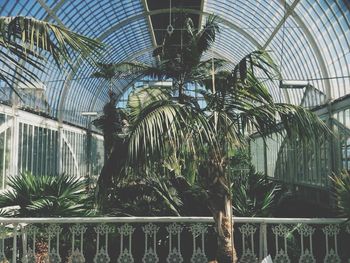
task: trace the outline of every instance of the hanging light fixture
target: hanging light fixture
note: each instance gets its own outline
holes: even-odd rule
[[[174,33],[174,28],[172,24],[172,1],[170,0],[169,16],[169,25],[167,26],[167,30],[166,28],[168,34],[171,35],[172,35],[173,31]]]

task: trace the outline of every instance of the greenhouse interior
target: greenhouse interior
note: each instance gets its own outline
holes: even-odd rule
[[[0,262],[43,263],[110,263],[256,263],[260,262],[313,263],[350,263],[350,103],[350,0],[0,0]]]

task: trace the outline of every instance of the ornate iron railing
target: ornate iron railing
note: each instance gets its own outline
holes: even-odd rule
[[[21,262],[25,263],[44,262],[56,263],[61,262],[79,263],[83,262],[106,263],[110,262],[127,263],[135,262],[150,263],[201,263],[210,261],[215,252],[215,233],[213,229],[213,219],[205,217],[96,217],[92,218],[0,218],[0,262]],[[270,253],[275,262],[298,262],[302,263],[323,262],[350,262],[350,226],[345,219],[277,218],[235,218],[235,242],[239,257],[239,262],[259,262]]]

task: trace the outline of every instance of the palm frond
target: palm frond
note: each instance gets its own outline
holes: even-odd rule
[[[152,177],[146,178],[146,183],[156,192],[159,197],[163,202],[175,215],[180,216],[180,213],[178,207],[182,206],[183,204],[182,200],[180,198],[176,189],[167,183],[167,182],[165,178],[159,178],[158,176],[154,175]]]
[[[145,103],[140,110],[136,110],[135,113],[131,113],[132,117],[129,129],[130,144],[129,145],[129,151],[132,157],[141,153],[151,153],[155,151],[163,151],[168,144],[178,148],[182,144],[187,144],[189,148],[193,150],[193,146],[187,135],[195,133],[197,135],[197,139],[208,142],[212,142],[213,140],[208,131],[210,131],[211,127],[207,120],[206,116],[199,112],[194,108],[188,107],[175,101],[168,97],[160,100],[155,96],[151,102]],[[162,94],[163,97],[165,92],[160,91],[158,95]],[[151,98],[155,95],[150,94],[147,98]],[[147,88],[143,92],[147,93]],[[139,103],[138,99],[135,103]]]
[[[116,76],[121,77],[138,74],[144,74],[148,69],[149,71],[151,67],[146,64],[138,62],[132,62],[126,61],[128,62],[112,63],[102,63],[100,62],[96,63],[97,71],[91,74],[92,77],[108,79],[111,79]]]
[[[23,49],[15,48],[11,51],[16,54],[26,54],[27,51],[34,52],[39,52],[40,50],[44,50],[50,53],[53,57],[57,65],[61,65],[65,62],[70,62],[71,58],[69,48],[79,54],[84,58],[88,58],[94,52],[98,51],[102,46],[100,42],[89,38],[71,31],[66,28],[44,21],[29,17],[17,16],[13,17],[0,17],[0,26],[1,30],[0,35],[0,40],[4,47],[8,47],[19,41]]]
[[[30,71],[24,62],[42,71],[45,71],[43,62],[47,56],[51,56],[59,68],[66,63],[70,66],[73,59],[73,54],[79,55],[84,59],[89,59],[94,55],[98,55],[103,46],[99,41],[89,38],[71,31],[66,28],[33,18],[20,16],[10,17],[6,17],[0,16],[0,48],[3,48],[9,52],[0,52],[0,63],[8,66],[8,70],[0,72],[0,79],[4,81],[11,88],[18,94],[15,88],[11,84],[11,80],[14,79],[23,84],[33,84],[37,79],[37,75]]]
[[[214,42],[217,34],[220,30],[219,31],[219,26],[217,21],[217,17],[214,15],[209,15],[207,19],[201,30],[199,30],[195,37],[197,45],[198,51],[198,53],[202,54],[209,49]]]
[[[170,100],[171,98],[171,94],[169,90],[165,89],[154,88],[150,87],[151,88],[144,88],[138,89],[131,93],[128,99],[127,103],[127,107],[131,121],[132,121],[139,116],[143,109],[145,107],[151,103],[160,100]]]
[[[276,111],[280,118],[284,128],[289,136],[297,135],[302,139],[308,139],[318,137],[316,136],[331,134],[331,132],[327,125],[314,113],[300,106],[290,104],[280,103],[276,105]]]
[[[254,76],[256,76],[257,69],[263,72],[265,76],[271,80],[273,80],[276,76],[280,77],[280,73],[278,72],[277,65],[275,64],[268,51],[257,50],[250,53],[241,59],[239,63],[235,67],[233,71],[233,79],[232,79],[234,83],[245,83],[249,73]]]

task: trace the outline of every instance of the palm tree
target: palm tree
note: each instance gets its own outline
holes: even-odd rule
[[[33,84],[38,80],[38,76],[30,68],[34,68],[44,72],[46,58],[51,55],[57,66],[61,68],[66,63],[71,66],[73,55],[79,55],[84,59],[91,57],[96,50],[95,56],[101,50],[102,46],[100,42],[81,35],[71,31],[64,27],[29,17],[17,16],[12,17],[0,17],[0,64],[4,66],[0,70],[0,80],[4,81],[18,96],[18,92],[12,84],[11,79],[26,85]]]
[[[186,18],[183,30],[166,37],[162,46],[154,50],[154,55],[160,55],[161,61],[156,67],[129,62],[117,65],[131,73],[142,72],[144,75],[173,80],[173,87],[169,89],[148,87],[136,91],[130,95],[127,108],[129,119],[128,132],[124,135],[128,143],[129,161],[126,165],[139,167],[141,163],[150,164],[154,161],[175,162],[184,176],[190,176],[189,181],[198,183],[206,192],[208,205],[215,221],[218,243],[217,260],[221,263],[230,263],[238,261],[233,244],[232,197],[231,187],[232,180],[229,170],[231,152],[244,145],[248,136],[247,128],[255,130],[265,137],[274,132],[281,132],[282,126],[290,137],[310,138],[316,133],[328,132],[327,127],[312,113],[298,106],[274,102],[265,85],[259,81],[256,75],[258,71],[270,78],[276,74],[275,67],[267,52],[255,51],[245,57],[230,71],[223,70],[224,61],[217,59],[201,61],[203,54],[209,50],[219,29],[215,17],[210,16],[201,30],[195,29],[191,20]],[[203,88],[199,91],[203,97],[194,96],[186,90],[189,84],[195,83]],[[191,170],[196,172],[184,173],[187,168],[184,164],[191,162]],[[201,107],[199,99],[203,101]]]
[[[117,97],[112,88],[113,82],[113,78],[118,75],[118,70],[116,65],[112,64],[96,63],[97,70],[91,76],[95,78],[101,78],[108,81],[109,87],[109,102],[107,102],[103,109],[103,115],[96,119],[92,122],[96,127],[102,130],[104,138],[104,161],[105,163],[98,179],[97,190],[97,199],[101,210],[105,210],[104,207],[108,207],[110,192],[113,191],[115,185],[112,180],[116,178],[115,174],[120,174],[126,159],[126,149],[124,140],[118,137],[117,134],[121,134],[124,126],[123,121],[126,122],[126,117],[122,110],[116,107]],[[118,160],[117,164],[113,163],[117,158]],[[117,151],[112,152],[115,146]],[[102,188],[98,186],[105,185],[106,187]]]
[[[106,104],[103,109],[103,115],[96,119],[91,122],[98,128],[102,130],[104,138],[104,148],[105,154],[104,158],[106,162],[110,157],[115,142],[114,135],[122,132],[122,113],[121,109],[116,109],[117,97],[113,91],[109,91],[109,96],[110,100]]]
[[[117,66],[111,63],[105,63],[97,62],[96,65],[97,71],[93,72],[91,75],[92,77],[97,78],[101,78],[108,81],[109,85],[109,91],[112,91],[113,82],[113,78],[117,75],[120,70]]]

